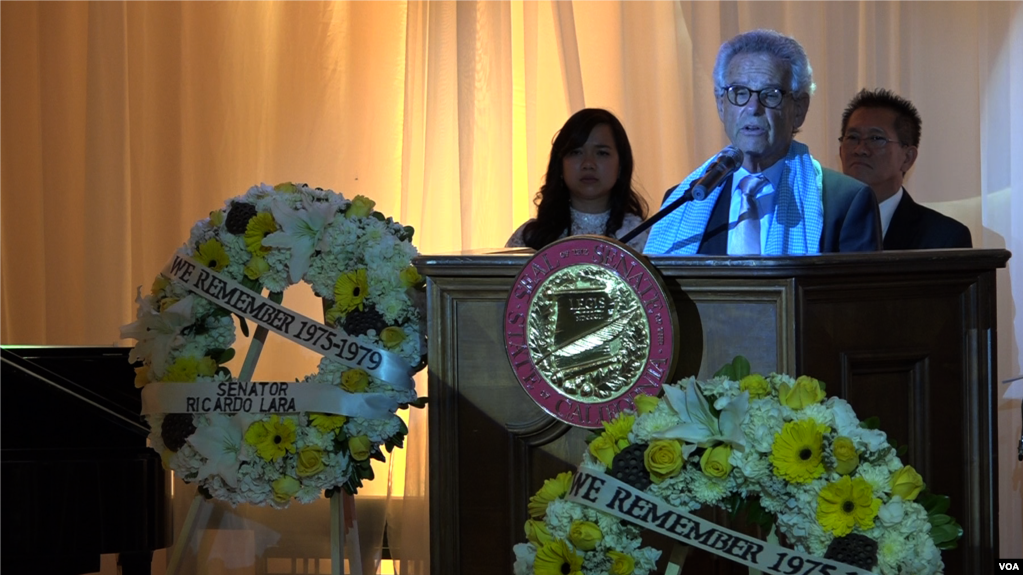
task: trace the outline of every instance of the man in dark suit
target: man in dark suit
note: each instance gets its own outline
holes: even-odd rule
[[[903,186],[904,177],[917,158],[922,124],[919,114],[912,103],[888,90],[880,89],[873,91],[862,90],[852,100],[843,113],[840,153],[844,173],[868,184],[873,189],[880,206],[884,250],[959,248],[972,248],[972,239],[969,229],[958,221],[916,203]]]
[[[653,225],[644,253],[655,254],[768,255],[871,251],[881,250],[880,224],[875,196],[866,184],[822,167],[794,136],[804,122],[813,90],[812,70],[805,52],[796,40],[771,30],[756,30],[738,35],[721,46],[714,71],[718,113],[731,144],[743,152],[743,165],[728,179],[709,193],[705,200],[686,203]],[[709,160],[666,196],[665,205],[682,196],[689,186],[707,171]]]

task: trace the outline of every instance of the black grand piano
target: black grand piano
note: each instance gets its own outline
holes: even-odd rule
[[[148,429],[140,417],[141,391],[133,387],[134,371],[127,360],[129,348],[0,346],[0,433],[0,504],[2,508],[0,539],[0,571],[7,573],[43,573],[57,575],[75,575],[100,571],[100,554],[117,553],[122,574],[150,573],[153,550],[171,546],[173,534],[170,500],[171,475],[163,469],[159,456],[145,445]]]

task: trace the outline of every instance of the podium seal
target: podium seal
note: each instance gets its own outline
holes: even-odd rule
[[[656,395],[674,370],[677,317],[660,275],[643,256],[624,245],[606,237],[585,235],[568,237],[544,247],[529,260],[515,280],[508,298],[504,320],[505,348],[514,373],[526,392],[544,411],[567,424],[587,428],[600,428],[624,409],[635,409],[634,397],[640,393]]]

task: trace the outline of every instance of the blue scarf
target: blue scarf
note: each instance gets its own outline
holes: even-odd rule
[[[823,228],[822,167],[811,156],[806,145],[793,141],[785,158],[781,178],[776,188],[775,208],[768,221],[765,255],[808,255],[820,253],[820,240]],[[713,209],[723,189],[723,185],[714,189],[704,201],[691,201],[684,204],[652,227],[643,253],[685,255],[697,253]],[[694,180],[702,176],[713,159],[711,158],[679,184],[664,203],[666,205],[680,197]]]

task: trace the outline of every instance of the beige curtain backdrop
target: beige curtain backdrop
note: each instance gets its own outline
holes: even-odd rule
[[[4,344],[119,345],[118,326],[133,320],[135,287],[149,284],[198,219],[258,182],[298,181],[376,200],[378,209],[417,229],[415,242],[423,254],[499,246],[534,210],[532,199],[543,178],[552,137],[570,113],[584,107],[607,107],[619,116],[628,130],[636,158],[636,183],[655,208],[663,192],[727,143],[715,113],[711,72],[719,43],[739,32],[765,26],[794,36],[806,47],[818,86],[801,137],[825,167],[838,168],[839,121],[844,106],[860,87],[887,87],[913,100],[925,120],[920,157],[906,184],[915,198],[968,224],[977,247],[1009,249],[1017,254],[999,275],[999,379],[1022,372],[1023,296],[1023,11],[1017,2],[445,2],[2,2],[0,16],[0,218],[0,339]],[[424,573],[428,568],[426,414],[411,412],[409,444],[362,494],[365,556],[378,557],[385,516],[397,573]],[[212,507],[203,517],[205,532],[190,542],[197,573],[250,573],[290,538],[308,561],[327,556],[307,541],[327,542],[323,531],[301,531],[323,513],[310,506],[267,517],[261,510]],[[1001,557],[1023,556],[1023,466],[1016,461],[1023,383],[999,386]],[[255,377],[300,377],[316,368],[311,353],[270,339]],[[310,315],[320,312],[312,293],[287,292],[284,303]],[[175,496],[181,516],[195,489],[178,482]]]

